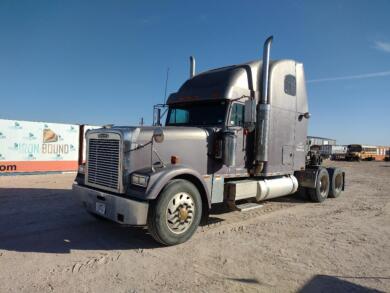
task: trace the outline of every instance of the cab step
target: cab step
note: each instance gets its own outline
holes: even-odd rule
[[[263,207],[263,204],[253,203],[244,203],[242,204],[236,205],[237,209],[242,212],[244,212],[252,210]]]
[[[242,212],[244,212],[252,210],[263,207],[263,204],[256,203],[252,202],[243,203],[239,204],[236,205],[234,202],[230,202],[229,205],[229,206],[232,210],[236,210]]]

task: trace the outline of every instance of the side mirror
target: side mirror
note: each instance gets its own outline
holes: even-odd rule
[[[249,99],[245,101],[245,110],[244,119],[244,123],[255,123],[256,119],[256,103],[255,99]]]
[[[307,112],[303,114],[300,114],[298,118],[299,118],[299,120],[300,122],[303,118],[308,119],[312,116],[311,115],[309,112]]]
[[[164,140],[164,133],[162,128],[156,128],[153,133],[153,140],[157,143],[162,143]]]
[[[254,129],[254,125],[256,121],[256,100],[254,99],[249,99],[245,101],[245,105],[244,122],[244,126],[250,131],[252,131]]]

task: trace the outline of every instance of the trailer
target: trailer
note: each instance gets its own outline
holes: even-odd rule
[[[329,197],[338,197],[344,189],[345,174],[340,168],[323,168],[318,152],[307,149],[306,142],[309,115],[303,64],[293,60],[270,60],[272,36],[265,41],[262,59],[210,70],[195,74],[195,59],[190,57],[190,76],[176,93],[172,93],[167,100],[165,127],[160,126],[160,111],[156,111],[158,126],[108,126],[100,129],[90,130],[86,133],[87,152],[85,165],[80,166],[73,188],[74,193],[88,212],[121,224],[146,226],[155,240],[165,245],[175,245],[186,241],[193,235],[201,221],[207,219],[211,205],[224,202],[234,209],[240,209],[237,201],[248,199],[258,202],[299,192],[306,194],[315,202],[322,202]]]
[[[347,146],[341,145],[322,145],[321,148],[321,152],[320,150],[321,155],[324,159],[339,160],[344,160],[347,152]]]

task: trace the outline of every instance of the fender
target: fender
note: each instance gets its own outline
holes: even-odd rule
[[[156,199],[159,194],[169,181],[177,177],[181,178],[187,176],[191,176],[192,178],[196,178],[199,183],[197,187],[204,189],[199,191],[206,195],[209,208],[211,207],[211,199],[210,188],[207,184],[203,177],[199,172],[184,165],[167,165],[165,168],[157,169],[154,173],[150,169],[146,170],[145,169],[136,171],[133,173],[148,175],[149,177],[148,185],[146,189],[144,189],[130,185],[129,186],[126,193],[128,196],[137,198],[143,200],[152,200]]]

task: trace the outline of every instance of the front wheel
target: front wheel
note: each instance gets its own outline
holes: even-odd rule
[[[175,179],[168,183],[155,201],[151,203],[151,204],[148,216],[148,229],[153,238],[157,241],[165,245],[173,245],[185,242],[193,235],[200,223],[202,212],[202,200],[199,191],[193,184],[186,180],[180,179]]]

